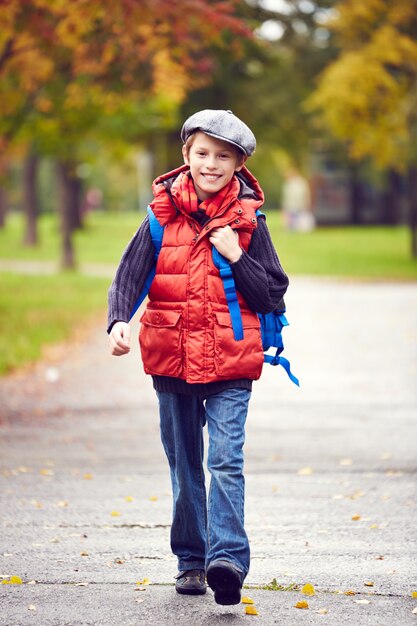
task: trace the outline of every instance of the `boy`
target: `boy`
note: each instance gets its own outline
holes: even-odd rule
[[[264,219],[256,217],[255,211],[263,204],[264,196],[259,184],[244,164],[257,145],[251,130],[229,110],[203,110],[186,119],[181,132],[185,165],[156,179],[153,185],[154,199],[151,206],[158,220],[165,228],[155,276],[149,294],[149,301],[141,319],[140,346],[145,372],[152,376],[159,403],[161,438],[170,467],[173,495],[173,520],[171,530],[171,549],[178,559],[177,592],[193,595],[206,593],[205,576],[217,603],[227,605],[240,603],[242,585],[249,569],[249,543],[244,527],[244,496],[243,451],[246,418],[253,380],[259,379],[264,361],[257,312],[266,313],[281,307],[288,280],[279,262]],[[129,315],[153,262],[154,251],[147,216],[124,253],[109,293],[109,339],[112,355],[120,356],[130,351]],[[232,268],[243,322],[244,339],[237,341],[234,337],[222,279],[212,260],[213,246],[228,260]],[[212,477],[207,501],[203,467],[203,426],[207,423],[209,437],[207,467]]]

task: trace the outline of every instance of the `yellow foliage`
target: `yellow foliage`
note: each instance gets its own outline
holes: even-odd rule
[[[252,615],[259,615],[258,611],[257,610],[254,605],[247,605],[245,608],[245,614]]]
[[[254,601],[250,597],[244,596],[241,601],[244,604],[254,604]]]
[[[341,39],[342,51],[338,58],[325,69],[320,78],[318,88],[306,105],[308,109],[321,111],[324,119],[335,136],[347,142],[352,157],[359,159],[370,156],[379,167],[390,166],[399,169],[406,166],[413,148],[414,124],[417,93],[417,41],[408,30],[410,18],[415,17],[416,3],[403,0],[388,3],[382,0],[342,0],[338,5],[338,15],[334,27]]]

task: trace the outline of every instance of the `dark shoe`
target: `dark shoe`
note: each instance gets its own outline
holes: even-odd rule
[[[230,605],[239,604],[241,599],[241,590],[242,584],[240,572],[230,563],[226,561],[219,560],[211,563],[207,569],[207,581],[214,593],[215,603],[223,605]]]
[[[181,571],[176,577],[175,587],[177,592],[181,594],[194,595],[202,595],[206,593],[205,571],[200,569]]]

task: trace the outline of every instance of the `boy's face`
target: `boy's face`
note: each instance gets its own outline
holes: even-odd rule
[[[239,158],[237,149],[231,144],[225,141],[214,138],[202,132],[198,131],[193,138],[193,142],[189,149],[187,155],[187,148],[183,145],[183,152],[184,162],[189,166],[198,198],[203,201],[214,195],[222,188],[229,183],[235,172],[242,169],[246,157]]]

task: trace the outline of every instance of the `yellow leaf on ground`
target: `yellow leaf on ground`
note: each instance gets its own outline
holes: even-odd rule
[[[20,577],[16,576],[12,576],[7,580],[3,580],[2,579],[1,584],[22,584],[22,580]]]
[[[82,551],[80,554],[80,556],[83,556],[88,557],[89,555],[90,554],[86,551]]]
[[[40,472],[40,474],[46,476],[50,476],[54,475],[54,471],[50,469],[41,469]]]
[[[121,515],[121,513],[117,511],[112,511],[110,515],[113,517],[117,517]]]
[[[91,480],[93,479],[93,475],[90,473],[84,473],[83,478],[85,480]]]
[[[158,499],[158,497],[156,496],[152,496],[148,499],[150,499],[150,501],[157,501]]]
[[[353,590],[349,590],[344,592],[343,591],[344,595],[351,596],[356,595],[356,591],[355,593]]]
[[[308,609],[309,607],[308,602],[306,601],[300,601],[296,603],[295,608],[302,609]]]
[[[313,585],[308,583],[304,585],[301,590],[301,593],[308,596],[311,596],[315,595],[315,590]]]
[[[126,502],[133,502],[134,500],[135,499],[131,496],[126,496],[125,499]]]
[[[244,596],[241,601],[244,604],[254,604],[254,600],[247,596]]]
[[[412,596],[413,598],[417,598],[417,591],[412,591],[411,597]]]
[[[145,579],[136,582],[136,585],[148,585],[150,584],[150,580],[147,578],[143,578]]]
[[[374,582],[368,581],[363,584],[368,587],[372,587],[374,586]]]
[[[257,610],[254,605],[247,605],[245,608],[245,614],[252,615],[257,615],[259,614]]]
[[[356,515],[353,515],[351,519],[353,520],[351,521],[357,521],[361,519],[361,516],[358,514],[354,514]]]
[[[304,476],[313,474],[313,469],[310,467],[303,467],[305,468],[300,468],[298,471],[298,475],[300,475]]]

